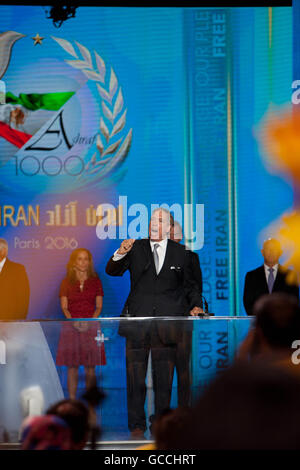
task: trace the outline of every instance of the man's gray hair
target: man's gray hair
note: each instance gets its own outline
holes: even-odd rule
[[[0,238],[0,250],[5,249],[7,254],[8,251],[8,245],[7,241],[3,238]]]
[[[151,218],[155,212],[162,211],[169,216],[170,221],[170,225],[173,226],[174,226],[174,218],[170,211],[167,209],[163,207],[160,207],[156,208],[152,211]]]

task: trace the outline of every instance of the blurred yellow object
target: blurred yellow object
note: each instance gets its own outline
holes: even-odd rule
[[[146,444],[139,447],[134,450],[156,450],[156,448],[155,443],[149,443],[151,444]]]
[[[272,111],[269,111],[263,123],[261,124],[258,138],[263,147],[264,151],[267,153],[272,164],[282,169],[291,175],[294,181],[300,182],[300,110],[297,108],[292,108],[278,114]]]
[[[278,230],[277,239],[280,241],[283,251],[289,253],[290,255],[286,262],[282,264],[283,269],[287,269],[292,268],[294,271],[289,272],[286,279],[288,283],[293,284],[299,284],[300,274],[300,212],[296,210],[288,214],[283,214],[281,218],[282,222]]]

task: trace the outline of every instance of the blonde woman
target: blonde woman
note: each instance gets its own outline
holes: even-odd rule
[[[67,384],[70,398],[76,399],[76,394],[78,382],[78,369],[81,364],[85,367],[86,388],[93,385],[96,379],[95,370],[95,365],[105,365],[106,361],[104,347],[103,343],[95,341],[99,327],[99,322],[75,321],[73,322],[68,322],[63,325],[58,346],[56,361],[57,365],[63,365],[68,367],[68,377]],[[102,310],[103,296],[103,290],[101,281],[97,273],[95,272],[91,253],[86,248],[78,248],[71,253],[67,268],[67,274],[60,287],[60,297],[61,307],[65,317],[69,319],[84,318],[98,318]]]

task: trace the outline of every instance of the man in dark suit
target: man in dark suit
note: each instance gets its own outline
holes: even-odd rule
[[[178,393],[178,406],[186,407],[191,405],[191,384],[190,361],[192,346],[192,342],[193,322],[189,321],[182,323],[182,336],[181,341],[177,344],[176,353],[176,360],[175,365],[177,373]],[[202,274],[198,254],[188,249],[188,256],[190,256],[191,264],[191,271],[195,280],[199,295],[202,295]],[[182,242],[183,236],[181,225],[176,220],[170,229],[170,239],[178,243]]]
[[[164,209],[158,209],[153,212],[149,227],[149,233],[150,239],[134,240],[124,240],[119,248],[107,263],[106,272],[113,276],[121,276],[128,269],[130,273],[131,289],[126,304],[128,317],[159,317],[197,315],[202,312],[202,301],[192,274],[190,257],[185,247],[169,239],[170,231],[173,219],[169,212]],[[131,321],[120,323],[119,334],[126,337],[127,402],[128,406],[128,423],[132,438],[143,438],[146,425],[144,406],[146,392],[145,379],[149,354],[151,349],[153,384],[155,399],[155,416],[159,415],[163,410],[169,407],[170,403],[177,344],[181,341],[182,335],[181,321],[157,321],[153,320]]]
[[[0,237],[0,320],[16,320],[25,319],[28,311],[30,291],[28,278],[24,266],[20,264],[11,261],[7,258],[8,250],[8,245],[6,240]]]
[[[243,300],[245,309],[248,315],[253,315],[253,307],[257,299],[266,294],[269,294],[273,292],[280,292],[289,294],[295,296],[299,301],[299,286],[288,284],[286,278],[290,271],[284,272],[279,263],[279,259],[282,254],[282,250],[278,240],[270,238],[264,242],[263,247],[261,251],[264,259],[264,264],[256,269],[247,273],[245,279]]]

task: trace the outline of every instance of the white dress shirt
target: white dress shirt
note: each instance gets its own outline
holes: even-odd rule
[[[168,239],[167,238],[159,242],[151,240],[150,241],[150,245],[152,253],[153,253],[155,243],[156,244],[160,245],[157,249],[157,251],[159,259],[159,266],[158,273],[159,273],[163,265],[165,257]],[[112,259],[113,261],[117,261],[122,259],[128,253],[122,254],[117,253],[118,250],[116,250]]]
[[[268,285],[269,274],[270,276],[270,270],[269,272],[270,267],[264,264],[265,274],[267,283]],[[278,270],[278,264],[277,264],[272,267],[273,268],[273,272],[274,282],[275,282]]]
[[[6,261],[6,256],[0,263],[0,272],[1,272]]]
[[[121,254],[118,253],[118,248],[114,253],[112,260],[114,261],[118,261],[122,259],[125,255],[126,256],[127,253]]]
[[[157,247],[157,252],[159,259],[159,264],[158,271],[157,275],[159,273],[163,265],[165,257],[168,239],[167,238],[163,240],[162,240],[159,242],[150,240],[150,243],[152,254],[154,250],[154,245],[158,243],[159,247]]]

